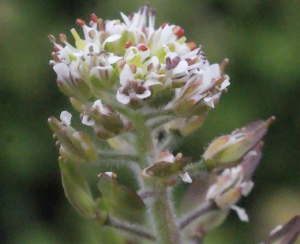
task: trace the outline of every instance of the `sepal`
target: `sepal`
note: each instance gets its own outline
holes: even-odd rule
[[[121,219],[125,219],[131,222],[140,222],[143,220],[143,216],[145,209],[145,205],[141,198],[132,190],[123,185],[119,184],[116,179],[116,175],[110,172],[106,172],[108,173],[103,173],[99,175],[98,188],[103,196],[101,198],[96,205],[101,206],[101,209],[106,209],[110,213],[115,216]]]
[[[61,171],[62,183],[64,190],[66,196],[69,201],[75,210],[85,218],[96,222],[100,224],[104,223],[107,217],[107,213],[98,209],[92,196],[90,189],[86,180],[82,173],[80,171],[78,166],[60,157],[59,160],[59,166]]]

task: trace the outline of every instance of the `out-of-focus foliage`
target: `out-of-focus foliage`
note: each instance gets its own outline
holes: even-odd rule
[[[231,86],[199,131],[178,145],[184,147],[184,154],[199,157],[204,150],[195,151],[195,148],[204,148],[214,137],[225,134],[242,125],[254,120],[267,118],[272,114],[278,119],[271,127],[265,140],[264,155],[254,179],[256,185],[250,196],[242,201],[241,205],[247,209],[250,217],[250,224],[241,223],[233,213],[224,225],[207,238],[207,243],[258,243],[266,237],[269,231],[279,224],[284,224],[293,216],[300,213],[300,98],[300,71],[298,64],[300,49],[299,14],[300,2],[295,0],[287,1],[282,0],[276,1],[193,0],[189,1],[173,0],[157,1],[150,1],[150,6],[156,8],[158,13],[156,24],[168,22],[182,26],[188,39],[204,46],[204,51],[212,62],[221,62],[225,56],[230,60],[226,70],[231,79]],[[97,236],[101,233],[96,227],[79,217],[67,202],[62,190],[56,149],[46,120],[50,115],[58,116],[61,110],[68,108],[73,111],[66,99],[56,86],[56,75],[48,64],[53,46],[47,39],[48,34],[58,35],[63,32],[72,40],[68,30],[75,26],[75,18],[89,19],[89,14],[93,12],[104,19],[119,19],[119,11],[128,14],[137,10],[145,2],[138,0],[119,1],[115,0],[101,0],[72,1],[68,0],[34,1],[1,0],[0,5],[0,80],[1,113],[0,126],[1,167],[0,174],[0,242],[12,244],[23,243],[39,244],[64,243],[97,243]],[[124,185],[132,184],[120,168],[119,177]],[[100,167],[94,170],[101,172]]]

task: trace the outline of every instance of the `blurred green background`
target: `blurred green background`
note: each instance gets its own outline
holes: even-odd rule
[[[231,84],[227,93],[223,94],[219,105],[211,113],[202,129],[185,141],[184,154],[198,157],[211,140],[220,135],[229,133],[238,127],[256,119],[266,119],[273,114],[277,118],[265,139],[264,156],[254,178],[256,185],[250,196],[242,200],[239,205],[245,207],[250,217],[250,223],[240,223],[235,213],[231,213],[225,224],[210,235],[205,243],[260,243],[274,227],[287,221],[295,215],[300,214],[300,93],[299,44],[300,2],[295,0],[254,0],[250,1],[220,0],[184,1],[180,0],[148,1],[152,7],[157,9],[156,27],[165,22],[177,24],[183,27],[188,39],[204,46],[204,51],[211,63],[220,62],[226,57],[230,60],[226,70],[231,79]],[[32,1],[0,0],[0,97],[1,101],[0,112],[0,158],[1,162],[0,179],[0,242],[9,244],[96,243],[96,236],[94,226],[77,215],[65,199],[60,181],[60,174],[57,161],[58,153],[46,119],[51,115],[59,116],[61,110],[71,109],[66,97],[56,87],[56,76],[49,64],[53,47],[46,35],[65,33],[70,37],[69,30],[74,27],[76,18],[88,20],[91,12],[104,19],[120,19],[119,11],[129,14],[136,11],[145,2],[137,0],[124,1],[110,0],[64,0]]]

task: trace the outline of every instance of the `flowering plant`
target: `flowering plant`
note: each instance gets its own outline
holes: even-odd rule
[[[154,28],[156,11],[145,4],[138,12],[128,16],[121,14],[123,20],[104,21],[92,13],[89,25],[79,18],[76,23],[83,28],[84,38],[83,40],[74,28],[71,32],[75,40],[75,47],[68,42],[65,34],[59,34],[60,43],[50,34],[49,39],[54,45],[53,59],[50,63],[57,75],[57,83],[60,90],[69,97],[72,105],[78,111],[81,123],[84,127],[83,131],[78,131],[71,126],[71,114],[64,110],[60,116],[60,121],[53,117],[49,118],[48,122],[58,141],[60,155],[59,162],[65,195],[74,208],[84,217],[102,226],[108,226],[122,231],[123,235],[116,232],[110,243],[140,243],[150,241],[160,243],[201,243],[206,234],[223,222],[231,209],[235,210],[242,221],[249,221],[245,210],[235,205],[240,198],[249,194],[254,185],[251,178],[261,158],[262,139],[274,117],[264,121],[257,121],[247,125],[231,134],[217,138],[208,147],[201,158],[195,160],[179,152],[175,155],[174,141],[186,136],[200,128],[209,110],[213,109],[230,83],[229,76],[224,73],[227,58],[220,64],[210,64],[206,58],[202,46],[197,47],[194,42],[186,42],[184,31],[180,26],[164,23],[158,29]],[[202,201],[192,202],[192,194],[187,193],[182,201],[186,201],[191,207],[189,211],[175,212],[172,197],[172,190],[176,184],[191,184],[194,189],[198,178],[204,175],[207,183],[196,187],[202,197]],[[139,189],[135,191],[120,183],[115,172],[118,167],[125,164],[139,184]],[[100,163],[110,170],[107,172],[96,172],[93,177],[98,177],[98,197],[93,194],[84,168]],[[280,235],[273,233],[266,243],[291,243],[277,240],[275,236],[284,239],[289,230]],[[132,241],[132,235],[139,238]]]

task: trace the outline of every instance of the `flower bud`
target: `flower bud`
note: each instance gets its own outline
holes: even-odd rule
[[[182,154],[180,153],[179,152],[175,158],[171,153],[167,152],[162,152],[159,156],[157,162],[151,166],[150,166],[146,168],[142,171],[142,177],[145,179],[153,178],[154,177],[163,181],[165,185],[170,186],[174,185],[176,183],[178,176],[181,177],[184,182],[192,183],[192,180],[186,171],[185,173],[183,169],[190,161],[192,159],[189,157],[182,158]]]
[[[82,118],[82,123],[89,126],[93,127],[95,132],[97,136],[103,139],[108,139],[127,132],[131,129],[131,122],[121,117],[121,115],[117,113],[111,108],[102,104],[101,100],[96,100],[91,108],[84,107],[84,114]]]
[[[49,118],[48,121],[50,127],[53,131],[57,137],[60,143],[60,153],[64,158],[73,162],[88,162],[96,160],[98,156],[97,151],[94,145],[91,141],[88,135],[82,132],[77,132],[74,128],[70,126],[71,114],[65,111],[61,112],[61,118],[62,122],[58,121],[56,118],[52,117]]]
[[[210,168],[223,167],[227,167],[239,163],[245,154],[256,146],[267,132],[268,127],[275,119],[274,117],[270,117],[267,121],[259,121],[253,122],[247,125],[241,129],[238,129],[229,135],[219,137],[211,143],[203,155],[204,160],[206,161],[206,165]]]

